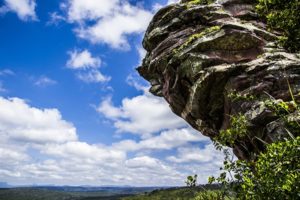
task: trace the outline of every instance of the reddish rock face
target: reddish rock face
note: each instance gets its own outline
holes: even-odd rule
[[[261,23],[253,10],[252,1],[238,0],[219,0],[217,4],[203,5],[193,4],[189,1],[182,1],[182,3],[170,5],[160,10],[154,17],[147,30],[143,43],[147,53],[142,65],[137,71],[151,83],[151,92],[155,95],[163,97],[170,105],[173,112],[184,119],[203,134],[213,139],[219,135],[220,130],[230,128],[230,116],[240,114],[245,115],[249,123],[249,138],[245,138],[242,145],[238,140],[232,146],[236,155],[241,159],[248,159],[252,153],[261,151],[263,147],[261,140],[272,142],[280,139],[282,132],[282,122],[263,104],[267,98],[281,99],[288,102],[292,99],[289,93],[288,81],[295,95],[300,91],[300,61],[297,55],[287,53],[282,49],[276,46],[274,42],[277,36],[265,30],[265,25]],[[244,98],[234,99],[231,94],[237,94],[241,97],[255,97],[250,99]],[[299,113],[293,113],[295,121],[300,119]]]

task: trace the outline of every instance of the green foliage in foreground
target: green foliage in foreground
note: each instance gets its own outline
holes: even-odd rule
[[[281,44],[287,49],[292,52],[300,51],[300,0],[258,0],[257,10],[260,15],[266,19],[267,23],[271,29],[280,31],[284,34],[280,39]]]
[[[224,170],[218,178],[212,177],[208,178],[210,183],[217,182],[222,184],[225,190],[234,191],[237,199],[262,200],[268,199],[281,200],[285,199],[294,200],[300,199],[300,138],[299,134],[300,130],[300,125],[299,121],[300,117],[300,106],[298,101],[297,103],[290,87],[289,88],[293,100],[290,102],[285,102],[281,100],[270,99],[265,101],[266,106],[278,117],[278,119],[284,122],[284,128],[282,131],[282,136],[278,137],[278,141],[271,144],[267,144],[261,140],[266,145],[266,150],[258,155],[253,155],[251,159],[247,161],[238,160],[234,161],[231,156],[229,151],[221,145],[225,143],[234,144],[234,142],[241,133],[243,136],[252,137],[248,134],[247,123],[248,123],[245,117],[239,116],[233,119],[238,119],[236,125],[235,124],[227,130],[223,132],[223,136],[217,139],[225,141],[216,142],[217,149],[223,149],[225,155]],[[295,117],[290,118],[291,114]]]
[[[195,176],[188,176],[186,181],[185,182],[188,187],[195,187],[197,183],[197,174],[193,175]]]
[[[299,199],[300,197],[300,136],[295,139],[276,143],[269,145],[267,151],[261,154],[256,162],[254,166],[254,171],[251,171],[251,165],[249,165],[244,168],[243,177],[244,182],[241,185],[241,194],[248,199],[266,199],[266,195],[270,199]]]
[[[280,142],[270,144],[265,152],[260,154],[255,162],[249,161],[233,161],[226,159],[224,163],[224,172],[217,178],[211,177],[209,181],[222,183],[225,189],[229,188],[235,192],[238,199],[260,200],[269,199],[285,199],[296,200],[300,198],[300,137],[297,138]],[[226,176],[227,173],[231,176]]]
[[[176,188],[171,189],[157,190],[154,191],[150,193],[146,193],[146,194],[123,198],[122,200],[233,200],[233,198],[228,197],[224,196],[222,191],[218,190],[205,190],[202,188],[197,186],[197,187]]]

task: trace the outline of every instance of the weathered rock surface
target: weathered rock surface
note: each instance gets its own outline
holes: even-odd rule
[[[207,5],[201,5],[185,0],[180,3],[170,5],[162,9],[155,15],[146,32],[143,45],[148,52],[141,67],[138,68],[138,72],[151,83],[151,92],[155,95],[163,97],[170,105],[173,112],[184,119],[193,127],[212,139],[218,136],[219,132],[230,127],[230,116],[241,114],[245,115],[250,124],[248,128],[251,136],[246,138],[242,145],[237,142],[232,146],[236,155],[241,159],[248,159],[252,153],[261,151],[263,146],[258,138],[267,142],[272,142],[278,140],[284,131],[283,122],[263,103],[266,99],[273,98],[279,101],[291,101],[288,84],[296,95],[300,93],[300,60],[298,55],[288,53],[275,45],[276,35],[267,31],[264,23],[260,21],[254,10],[250,0],[220,0],[213,4]],[[291,113],[291,120],[300,121],[300,113]]]

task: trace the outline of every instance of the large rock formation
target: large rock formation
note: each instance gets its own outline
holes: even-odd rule
[[[143,45],[148,52],[141,67],[138,68],[138,72],[151,83],[151,93],[165,98],[174,113],[186,120],[190,125],[212,139],[219,135],[220,131],[230,127],[230,116],[241,115],[245,116],[248,121],[248,136],[244,138],[243,144],[236,142],[232,146],[236,155],[241,159],[248,159],[253,152],[260,152],[263,148],[261,139],[269,143],[278,140],[284,132],[284,125],[271,109],[264,104],[265,100],[271,98],[277,101],[291,101],[289,90],[289,84],[295,94],[300,92],[300,60],[298,55],[289,53],[275,45],[277,35],[267,31],[265,25],[258,17],[250,0],[220,0],[215,3],[204,5],[199,4],[197,0],[192,1],[184,0],[180,3],[170,5],[157,12],[147,30],[144,38]],[[300,119],[299,112],[289,113],[291,120],[296,121]],[[296,99],[299,95],[295,95]]]

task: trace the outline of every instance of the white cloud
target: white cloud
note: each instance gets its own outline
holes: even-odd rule
[[[57,25],[60,23],[58,22],[64,21],[66,20],[64,16],[61,15],[56,12],[53,12],[48,15],[50,15],[50,19],[47,23],[47,25]]]
[[[133,6],[126,1],[116,0],[68,0],[61,5],[67,12],[67,18],[70,23],[76,23],[78,27],[74,30],[78,37],[85,39],[93,43],[103,43],[108,45],[113,48],[124,49],[128,49],[129,45],[127,39],[128,35],[135,34],[139,34],[145,31],[153,15],[151,12],[139,7]],[[94,23],[88,23],[92,21]]]
[[[13,75],[15,74],[12,70],[8,69],[2,69],[4,70],[0,70],[0,76]]]
[[[142,62],[145,57],[147,52],[142,46],[138,46],[137,49],[139,56],[139,64],[142,64]]]
[[[139,143],[132,140],[125,140],[111,145],[97,144],[91,144],[79,140],[74,125],[64,120],[58,110],[54,109],[41,109],[33,107],[23,100],[18,98],[11,98],[9,99],[0,97],[0,160],[6,160],[0,166],[0,179],[13,184],[31,184],[35,183],[42,184],[75,185],[99,185],[103,184],[116,185],[150,186],[151,185],[163,186],[168,185],[183,185],[186,176],[195,173],[194,169],[199,169],[197,164],[201,163],[202,170],[197,171],[197,173],[202,173],[202,178],[216,172],[218,167],[218,158],[207,145],[200,153],[204,153],[208,158],[198,158],[196,154],[196,150],[186,150],[192,141],[204,144],[208,143],[206,138],[190,128],[185,128],[174,130],[163,131],[160,135],[141,140]],[[178,148],[178,155],[172,159],[170,155],[167,162],[162,158],[152,156],[142,150],[172,150]],[[117,109],[111,117],[119,118],[121,115]],[[120,112],[124,114],[126,106],[123,105]],[[130,141],[134,149],[129,149]],[[184,156],[192,162],[185,161]],[[129,157],[128,151],[133,151]],[[139,155],[133,155],[136,151]],[[194,155],[197,159],[191,159]],[[202,183],[207,181],[203,178]],[[127,146],[124,144],[128,142]]]
[[[141,185],[165,185],[168,183],[176,186],[181,179],[180,173],[175,169],[159,159],[148,156],[127,158],[127,152],[123,150],[101,144],[89,144],[78,139],[75,127],[70,123],[63,120],[58,110],[54,109],[40,109],[29,106],[24,100],[17,98],[8,99],[0,97],[0,159],[6,161],[1,163],[0,168],[0,179],[15,184],[30,184],[34,183],[45,184],[59,184],[80,185],[87,184],[92,185],[111,184],[118,185],[122,184]],[[137,168],[136,164],[144,160],[144,164]]]
[[[18,179],[13,180],[22,180],[26,183],[29,177],[31,181],[37,181],[42,184],[46,184],[50,181],[55,184],[78,185],[82,185],[86,184],[91,185],[101,185],[105,184],[116,185],[129,184],[135,186],[144,186],[159,185],[163,186],[168,185],[177,185],[184,181],[184,177],[175,168],[160,160],[149,156],[135,157],[125,160],[111,157],[111,160],[97,160],[97,155],[89,155],[88,159],[85,157],[78,158],[73,156],[60,159],[48,159],[44,161],[21,165],[16,169],[14,171],[9,169],[0,169],[0,177],[4,177],[0,180],[6,180],[10,177],[14,177],[18,176]]]
[[[138,47],[137,48],[139,55],[140,60],[141,60],[145,57],[147,52],[143,47],[140,46]]]
[[[21,20],[27,21],[30,20],[37,20],[36,14],[35,11],[36,5],[36,1],[34,0],[4,0],[5,4],[4,6],[0,8],[1,12],[3,13],[11,11],[11,12],[15,12]]]
[[[97,57],[93,57],[89,51],[85,49],[84,51],[78,52],[78,50],[71,51],[69,52],[70,58],[67,62],[67,67],[73,69],[84,69],[95,68],[99,68],[101,64],[101,59]]]
[[[140,156],[142,157],[137,157],[127,160],[125,164],[126,164],[126,166],[133,168],[149,168],[153,169],[164,168],[164,166],[160,160],[147,156]]]
[[[167,4],[169,5],[170,4],[177,3],[181,0],[168,0]]]
[[[66,159],[67,158],[76,159],[90,163],[113,162],[121,161],[125,159],[127,157],[126,156],[125,152],[119,150],[111,149],[108,148],[95,145],[91,145],[87,143],[78,141],[72,141],[74,142],[69,142],[62,144],[48,144],[42,148],[42,153],[44,153],[48,155],[51,155],[61,157]]]
[[[73,22],[87,20],[96,19],[100,19],[98,18],[103,17],[111,13],[113,9],[115,9],[118,5],[119,4],[119,0],[68,0],[66,4],[64,5],[68,8],[67,13],[68,11],[68,19]]]
[[[178,153],[177,157],[173,156],[168,157],[168,160],[173,162],[180,163],[187,163],[196,162],[200,163],[209,162],[216,162],[220,164],[222,163],[223,157],[222,153],[220,151],[216,150],[213,144],[211,143],[202,148],[194,147],[181,147],[178,149]]]
[[[163,5],[159,3],[155,3],[153,6],[153,11],[156,12],[160,9],[167,5],[169,5],[175,3],[179,3],[180,0],[168,0],[166,4],[164,5]]]
[[[97,109],[97,111],[104,114],[105,116],[106,117],[110,119],[116,119],[122,116],[123,114],[123,112],[121,108],[115,107],[112,105],[112,101],[111,97],[109,97],[107,98],[101,102],[100,106]]]
[[[51,78],[44,76],[42,76],[38,78],[34,83],[34,84],[38,86],[43,87],[49,86],[57,84],[57,83],[56,81],[51,79]]]
[[[16,151],[16,150],[4,148],[0,147],[0,159],[1,161],[5,161],[5,164],[10,166],[18,164],[23,161],[27,161],[29,158],[30,157],[26,154],[25,153]]]
[[[105,117],[114,121],[114,126],[117,128],[118,132],[128,132],[141,135],[148,138],[152,134],[164,130],[169,129],[173,129],[182,127],[186,126],[185,121],[172,113],[167,103],[161,98],[156,97],[146,92],[145,94],[131,98],[126,98],[122,100],[122,104],[120,107],[116,107],[111,103],[111,98],[107,98],[102,101],[97,109],[98,112],[103,114]]]
[[[100,71],[96,70],[90,70],[86,72],[80,72],[77,74],[77,78],[87,83],[100,83],[109,81],[111,78],[111,77],[103,75]]]
[[[77,71],[77,78],[87,83],[97,83],[106,82],[112,79],[108,76],[103,75],[98,69],[101,65],[101,59],[98,57],[93,57],[92,55],[89,51],[85,49],[86,50],[80,51],[76,50],[68,52],[70,56],[70,58],[67,62],[66,66],[69,68]]]
[[[100,145],[89,144],[78,140],[76,129],[72,124],[63,120],[58,110],[54,109],[40,109],[29,106],[24,100],[17,98],[6,99],[1,96],[0,101],[0,160],[6,161],[0,165],[0,180],[10,180],[19,181],[24,184],[29,184],[33,181],[49,183],[54,182],[62,184],[66,183],[74,185],[74,181],[67,177],[79,177],[77,183],[81,184],[80,180],[89,184],[89,178],[94,177],[95,172],[102,174],[99,168],[103,168],[103,170],[108,170],[114,167],[120,166],[120,163],[125,162],[126,156],[126,152]],[[43,158],[40,162],[35,156]],[[92,180],[95,184],[98,180]],[[32,150],[36,153],[31,155]],[[18,177],[16,180],[12,177]],[[54,157],[54,159],[49,158]]]
[[[126,79],[127,84],[133,87],[137,90],[139,91],[143,91],[144,93],[148,93],[149,87],[149,83],[147,82],[135,71],[135,72],[128,75]]]
[[[26,142],[44,143],[51,142],[63,142],[77,140],[76,130],[73,125],[63,120],[61,115],[58,110],[54,109],[46,109],[42,110],[29,106],[24,100],[17,98],[13,98],[7,99],[0,96],[0,131],[1,135],[9,135],[9,137],[15,140]]]
[[[128,151],[151,150],[170,150],[179,147],[189,145],[189,143],[194,142],[199,142],[197,143],[204,142],[208,142],[209,138],[202,135],[198,132],[194,130],[191,128],[184,128],[180,129],[177,129],[164,131],[159,134],[161,135],[151,137],[140,141],[141,142],[136,142],[133,140],[124,140],[120,142],[113,144],[113,146],[117,149],[122,149]]]

